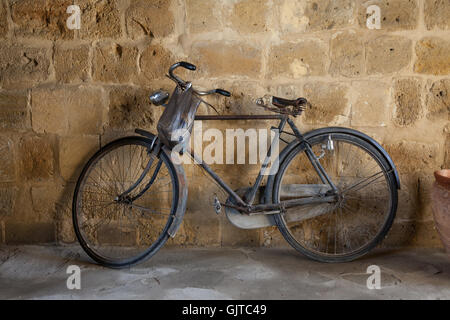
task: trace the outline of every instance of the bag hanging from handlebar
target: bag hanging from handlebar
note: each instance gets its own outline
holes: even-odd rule
[[[184,144],[183,149],[187,145],[193,126],[196,112],[201,100],[194,95],[190,82],[185,88],[178,86],[175,89],[158,123],[157,128],[158,134],[163,144],[164,144],[171,149],[179,144]]]

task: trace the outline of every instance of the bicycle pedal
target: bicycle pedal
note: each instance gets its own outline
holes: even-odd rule
[[[216,214],[220,214],[221,213],[221,209],[222,207],[220,202],[216,196],[214,199],[214,209],[216,213]]]

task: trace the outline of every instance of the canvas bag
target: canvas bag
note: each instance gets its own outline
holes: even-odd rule
[[[158,123],[157,127],[158,135],[162,142],[172,150],[177,144],[183,144],[183,150],[187,145],[193,126],[196,112],[201,101],[193,92],[192,86],[189,82],[184,89],[179,86],[176,87]]]

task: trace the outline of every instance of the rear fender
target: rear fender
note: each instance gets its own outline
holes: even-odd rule
[[[376,148],[385,159],[390,167],[394,176],[397,189],[400,189],[400,181],[397,169],[393,161],[389,155],[386,151],[377,141],[365,134],[356,130],[340,127],[327,127],[313,130],[308,132],[304,135],[305,141],[321,134],[334,133],[345,133],[354,135],[360,138],[369,143]],[[281,152],[279,156],[279,163],[280,167],[283,162],[288,154],[302,142],[296,139],[288,144]],[[271,198],[273,185],[275,180],[276,174],[268,177],[267,183],[264,197],[267,204],[273,202]]]

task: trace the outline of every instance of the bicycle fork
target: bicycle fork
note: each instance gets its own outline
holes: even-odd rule
[[[137,180],[125,191],[113,200],[120,203],[125,203],[130,204],[134,201],[139,198],[149,189],[156,179],[157,176],[162,165],[162,159],[160,158],[158,159],[158,156],[161,150],[161,142],[157,138],[157,136],[155,136],[149,149],[148,152],[150,158],[144,170]],[[158,162],[152,176],[149,181],[145,186],[136,196],[130,197],[129,195],[132,191],[136,189],[138,185],[142,182],[149,172],[155,160],[158,160]]]

